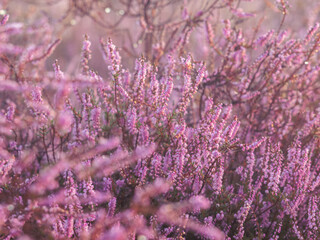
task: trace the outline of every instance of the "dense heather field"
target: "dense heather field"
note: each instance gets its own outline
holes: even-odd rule
[[[61,239],[105,240],[190,239],[320,239],[320,128],[320,87],[319,64],[320,34],[319,23],[320,3],[316,1],[249,0],[115,0],[111,1],[93,0],[0,0],[0,239],[40,240]]]

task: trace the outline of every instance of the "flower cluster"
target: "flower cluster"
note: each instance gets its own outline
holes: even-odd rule
[[[197,7],[196,1],[171,1],[162,0],[132,1],[112,1],[106,5],[100,1],[79,0],[71,2],[67,12],[75,17],[88,16],[94,23],[107,30],[121,29],[121,23],[130,17],[137,18],[138,45],[124,35],[122,49],[109,38],[101,37],[98,44],[104,60],[104,73],[99,72],[94,64],[94,42],[85,34],[79,58],[79,69],[72,71],[52,57],[64,43],[57,37],[64,20],[51,25],[48,19],[23,24],[11,21],[5,10],[0,11],[0,239],[124,239],[316,239],[320,238],[320,197],[320,143],[319,139],[320,117],[320,94],[318,52],[320,48],[320,26],[315,20],[311,28],[294,33],[286,22],[290,15],[288,2],[280,0],[271,6],[280,17],[276,28],[269,29],[261,23],[255,28],[246,28],[245,22],[256,18],[254,12],[245,12],[240,6],[240,1],[224,0],[210,1],[198,11],[192,12],[192,2]],[[126,10],[118,10],[119,19],[115,23],[105,20],[112,10],[123,6]],[[181,8],[181,15],[173,14],[166,22],[162,20],[177,3]],[[217,18],[219,11],[225,11],[226,19]],[[52,5],[51,1],[44,1],[44,5]]]

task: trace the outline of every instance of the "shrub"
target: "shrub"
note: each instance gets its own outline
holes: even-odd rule
[[[11,12],[16,22],[11,22],[6,11],[1,10],[0,43],[0,224],[1,239],[253,239],[316,239],[320,237],[319,198],[320,174],[318,129],[320,120],[319,109],[318,53],[320,39],[319,24],[315,23],[308,31],[289,33],[295,27],[286,22],[292,18],[288,4],[281,0],[272,5],[280,16],[277,27],[267,30],[267,25],[253,23],[260,13],[256,11],[246,12],[240,8],[241,1],[209,1],[203,6],[192,1],[110,1],[82,1],[70,1],[64,19],[56,20],[28,16],[29,22],[19,23],[19,10]],[[129,33],[114,37],[123,41],[122,47],[118,48],[109,37],[101,36],[99,44],[106,68],[90,57],[98,46],[92,44],[88,34],[84,37],[77,71],[61,71],[59,55],[63,59],[60,46],[69,46],[59,37],[58,29],[65,29],[69,13],[76,21],[85,16],[105,31],[121,32],[122,25],[132,26],[131,17],[140,23]],[[167,17],[171,7],[182,6],[180,11],[173,11],[171,17]],[[113,19],[108,14],[116,9],[118,16]],[[226,19],[218,18],[220,10]],[[52,3],[45,1],[44,7]],[[58,60],[52,60],[56,53]],[[131,39],[139,39],[137,44]]]

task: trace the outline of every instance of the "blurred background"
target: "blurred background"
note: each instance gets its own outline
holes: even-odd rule
[[[188,35],[189,39],[185,44],[184,53],[189,51],[197,59],[204,59],[208,57],[206,39],[205,22],[211,22],[215,41],[219,41],[222,32],[224,19],[230,19],[232,28],[242,29],[242,34],[253,34],[257,36],[271,29],[277,31],[283,20],[282,29],[288,30],[290,35],[302,38],[313,24],[319,20],[320,1],[308,0],[292,0],[289,4],[283,1],[265,0],[239,1],[229,0],[204,0],[200,1],[190,0],[2,0],[0,4],[0,14],[9,13],[11,22],[21,22],[33,28],[43,28],[48,42],[52,42],[57,38],[61,39],[61,42],[46,63],[48,69],[52,69],[52,64],[56,58],[66,73],[73,73],[78,70],[82,43],[86,33],[92,43],[91,48],[93,53],[90,65],[104,77],[107,72],[100,50],[100,38],[110,37],[119,49],[123,60],[123,65],[129,68],[133,67],[135,58],[143,56],[156,63],[161,60],[163,53],[170,51],[184,35]],[[36,44],[44,39],[40,36],[30,40]],[[13,41],[28,42],[26,39],[16,39]]]

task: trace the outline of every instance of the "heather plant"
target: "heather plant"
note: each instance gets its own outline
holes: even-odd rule
[[[271,29],[262,20],[259,24],[250,22],[259,17],[259,11],[246,11],[241,8],[242,1],[208,1],[202,4],[194,1],[85,1],[70,1],[63,18],[56,20],[34,16],[35,21],[20,23],[18,12],[0,11],[0,219],[0,239],[230,239],[316,239],[320,238],[319,197],[320,176],[318,131],[319,125],[319,89],[318,76],[319,24],[314,21],[310,28],[295,32],[287,21],[291,19],[289,4],[283,0],[271,4],[279,17],[275,28]],[[59,32],[68,30],[66,23],[71,16],[76,21],[85,16],[110,35],[100,34],[99,47],[105,66],[96,66],[94,36],[84,34],[77,67],[70,71],[68,66],[60,65],[59,47],[64,45],[64,35]],[[134,30],[122,31],[121,26],[130,24],[129,18],[139,20]],[[44,1],[41,6],[64,3]],[[109,14],[117,8],[117,18],[111,18]],[[120,47],[113,43],[113,38],[118,39]],[[2,8],[12,4],[3,1]],[[171,8],[177,6],[179,10],[171,12]]]

